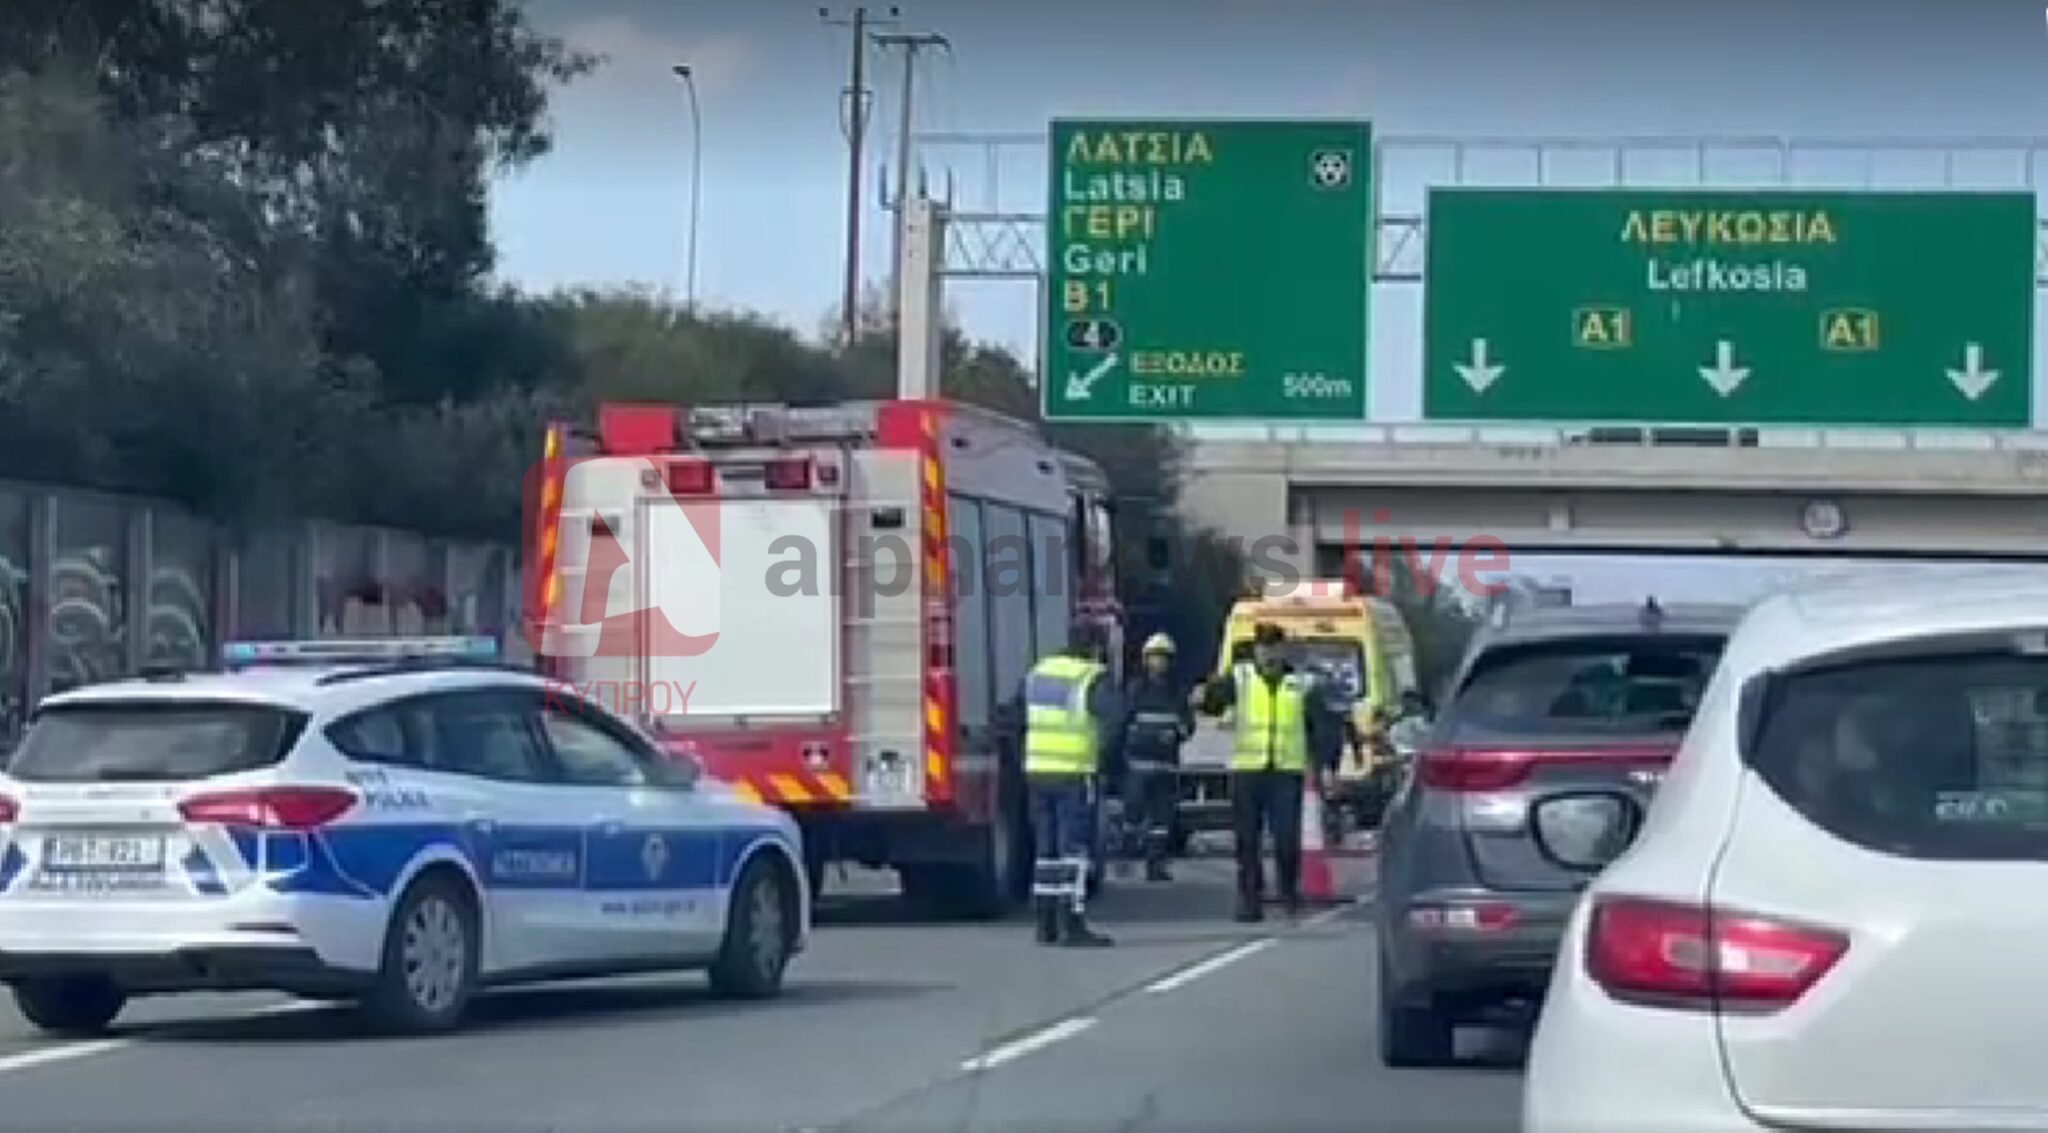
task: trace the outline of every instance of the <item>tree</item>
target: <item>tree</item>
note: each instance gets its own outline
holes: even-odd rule
[[[115,122],[87,74],[51,66],[38,74],[0,73],[0,238],[0,474],[160,492],[216,512],[239,514],[283,506],[292,474],[317,462],[320,427],[344,395],[318,377],[317,326],[306,280],[247,255],[219,234],[236,216],[237,200],[220,194],[213,170],[190,160],[177,138]]]
[[[298,259],[316,291],[323,347],[337,364],[361,358],[385,394],[418,403],[482,394],[545,371],[545,336],[518,316],[516,300],[479,289],[494,261],[485,214],[488,173],[530,161],[549,147],[544,117],[548,88],[588,70],[596,61],[534,32],[513,0],[13,0],[0,37],[0,66],[39,72],[52,59],[83,61],[124,128],[175,142],[190,160],[213,166],[246,201],[245,225],[216,227],[242,254]]]

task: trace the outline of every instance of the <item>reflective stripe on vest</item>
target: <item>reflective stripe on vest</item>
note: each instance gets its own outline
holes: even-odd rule
[[[1101,664],[1058,655],[1039,662],[1025,679],[1026,720],[1025,767],[1026,774],[1091,775],[1098,769],[1099,749],[1097,726],[1088,710],[1088,691],[1105,670]]]
[[[1252,666],[1244,665],[1236,671],[1236,715],[1235,738],[1231,767],[1233,771],[1275,770],[1301,773],[1307,766],[1307,749],[1305,701],[1308,691],[1306,683],[1296,674],[1286,674],[1275,687]]]

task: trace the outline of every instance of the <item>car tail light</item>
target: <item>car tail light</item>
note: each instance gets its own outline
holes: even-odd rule
[[[19,804],[14,798],[0,794],[0,825],[11,824],[17,820],[19,815]]]
[[[1588,976],[1615,997],[1686,1008],[1726,1007],[1771,1010],[1795,1003],[1838,963],[1850,945],[1847,937],[1837,932],[1762,917],[1697,906],[1629,898],[1598,899],[1593,910],[1585,957]]]
[[[1533,769],[1537,758],[1534,752],[1509,750],[1449,748],[1427,752],[1420,763],[1419,775],[1424,788],[1456,793],[1497,791],[1512,787],[1526,779]]]
[[[805,458],[791,458],[771,461],[766,464],[764,476],[766,486],[773,490],[808,490],[811,482],[811,462]]]
[[[193,796],[180,803],[179,811],[186,822],[273,829],[302,830],[322,827],[338,819],[357,803],[356,795],[346,789],[319,787],[288,787],[225,792]]]
[[[1673,745],[1632,745],[1564,750],[1548,749],[1444,748],[1424,754],[1418,772],[1424,787],[1452,793],[1479,793],[1505,790],[1520,785],[1540,766],[1665,767],[1676,753]]]
[[[667,464],[666,475],[669,491],[677,495],[708,495],[714,491],[715,479],[713,466],[704,460],[673,460]]]

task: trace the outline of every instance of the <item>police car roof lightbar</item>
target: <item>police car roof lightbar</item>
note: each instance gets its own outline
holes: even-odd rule
[[[497,640],[488,636],[451,636],[443,637],[299,640],[295,641],[248,641],[223,643],[222,658],[229,666],[309,664],[342,664],[426,660],[496,661],[501,653]]]

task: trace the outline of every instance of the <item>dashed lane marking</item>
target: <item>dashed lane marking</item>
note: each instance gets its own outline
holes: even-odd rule
[[[152,1036],[146,1034],[54,1044],[0,1057],[0,1074],[102,1055],[151,1042]],[[292,1001],[219,1017],[221,1021],[243,1020],[332,1008],[333,1004],[316,1001]]]
[[[1149,994],[1159,994],[1175,990],[1281,942],[1285,936],[1269,936],[1248,942],[1167,975],[1145,986],[1142,991]],[[1349,910],[1350,906],[1341,905],[1316,914],[1300,922],[1300,928],[1309,928],[1329,923]]]
[[[962,1063],[961,1069],[969,1072],[989,1070],[1085,1032],[1096,1025],[1096,1018],[1083,1016],[1069,1018],[995,1048]]]

